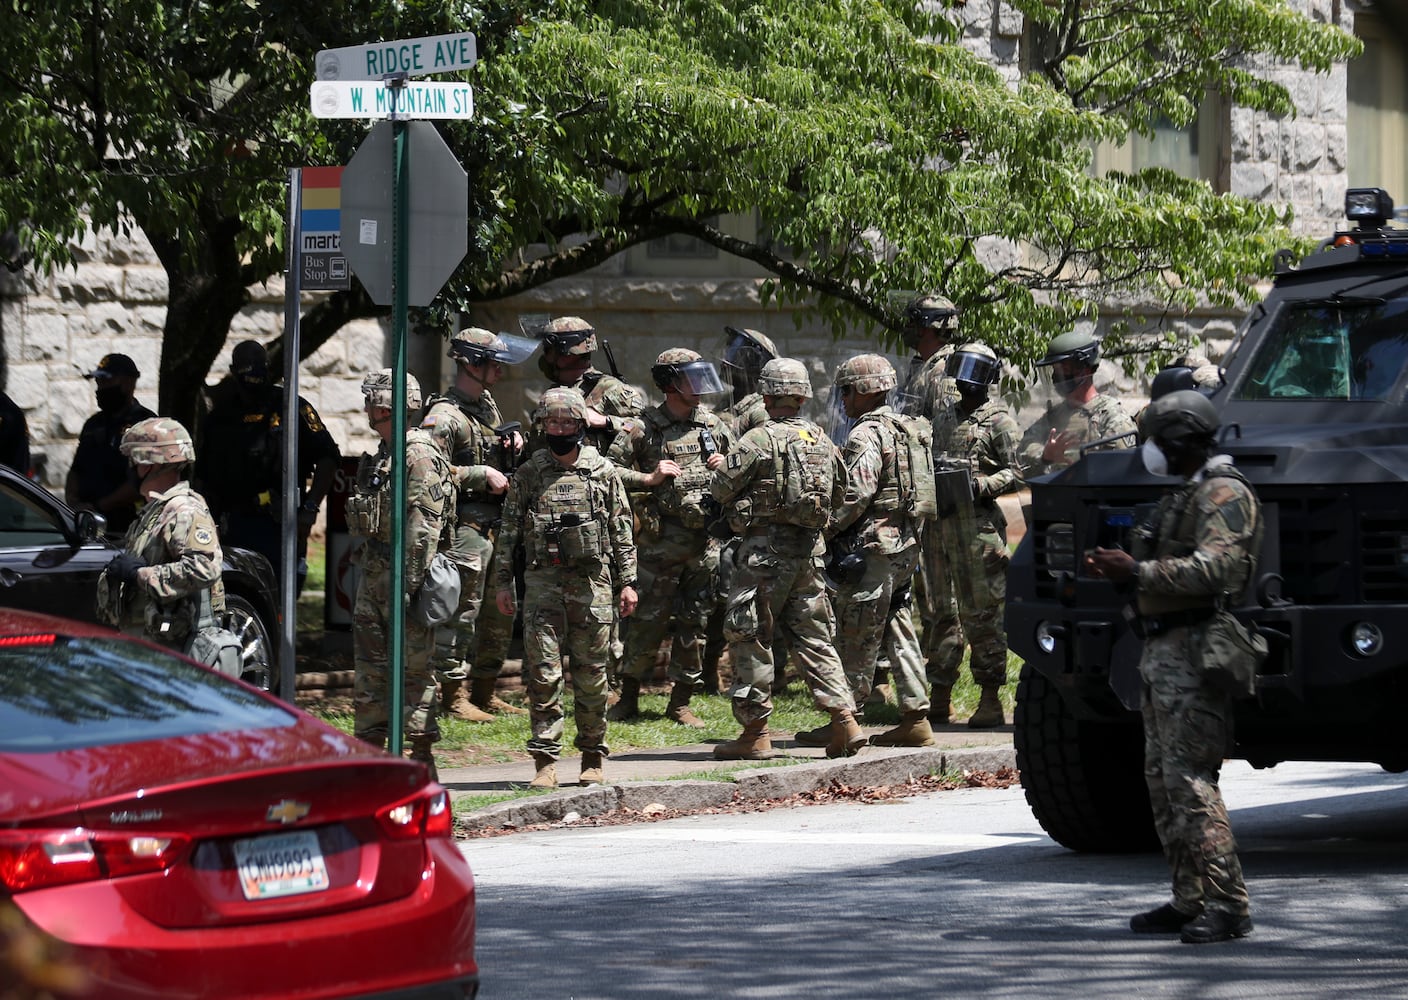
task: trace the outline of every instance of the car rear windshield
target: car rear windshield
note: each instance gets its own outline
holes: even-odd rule
[[[296,717],[288,710],[224,678],[162,651],[118,638],[81,639],[59,635],[0,636],[0,752],[50,752],[100,745],[162,739],[192,734],[290,726]]]

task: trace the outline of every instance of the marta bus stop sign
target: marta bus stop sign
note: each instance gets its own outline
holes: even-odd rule
[[[407,303],[412,306],[428,306],[467,253],[468,182],[467,174],[429,121],[405,121],[407,202],[408,206],[406,245],[408,268]],[[373,301],[381,305],[393,305],[393,169],[394,141],[391,121],[376,124],[343,171],[341,205],[341,250]]]

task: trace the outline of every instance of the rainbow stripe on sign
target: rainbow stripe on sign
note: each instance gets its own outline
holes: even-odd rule
[[[340,251],[341,184],[342,166],[330,167],[303,167],[300,172],[301,182],[300,217],[303,252]]]

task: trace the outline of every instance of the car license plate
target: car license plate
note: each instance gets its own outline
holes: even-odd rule
[[[255,900],[281,897],[326,890],[330,882],[316,832],[298,831],[234,841],[233,850],[242,890],[246,899]]]

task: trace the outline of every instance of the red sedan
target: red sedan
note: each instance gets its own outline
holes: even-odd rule
[[[392,758],[263,693],[139,640],[64,619],[0,609],[0,911],[12,904],[28,928],[57,940],[56,962],[84,982],[72,995],[117,1000],[124,998],[468,998],[476,994],[474,879],[453,838],[449,796],[419,763]],[[0,984],[16,978],[0,953]]]

